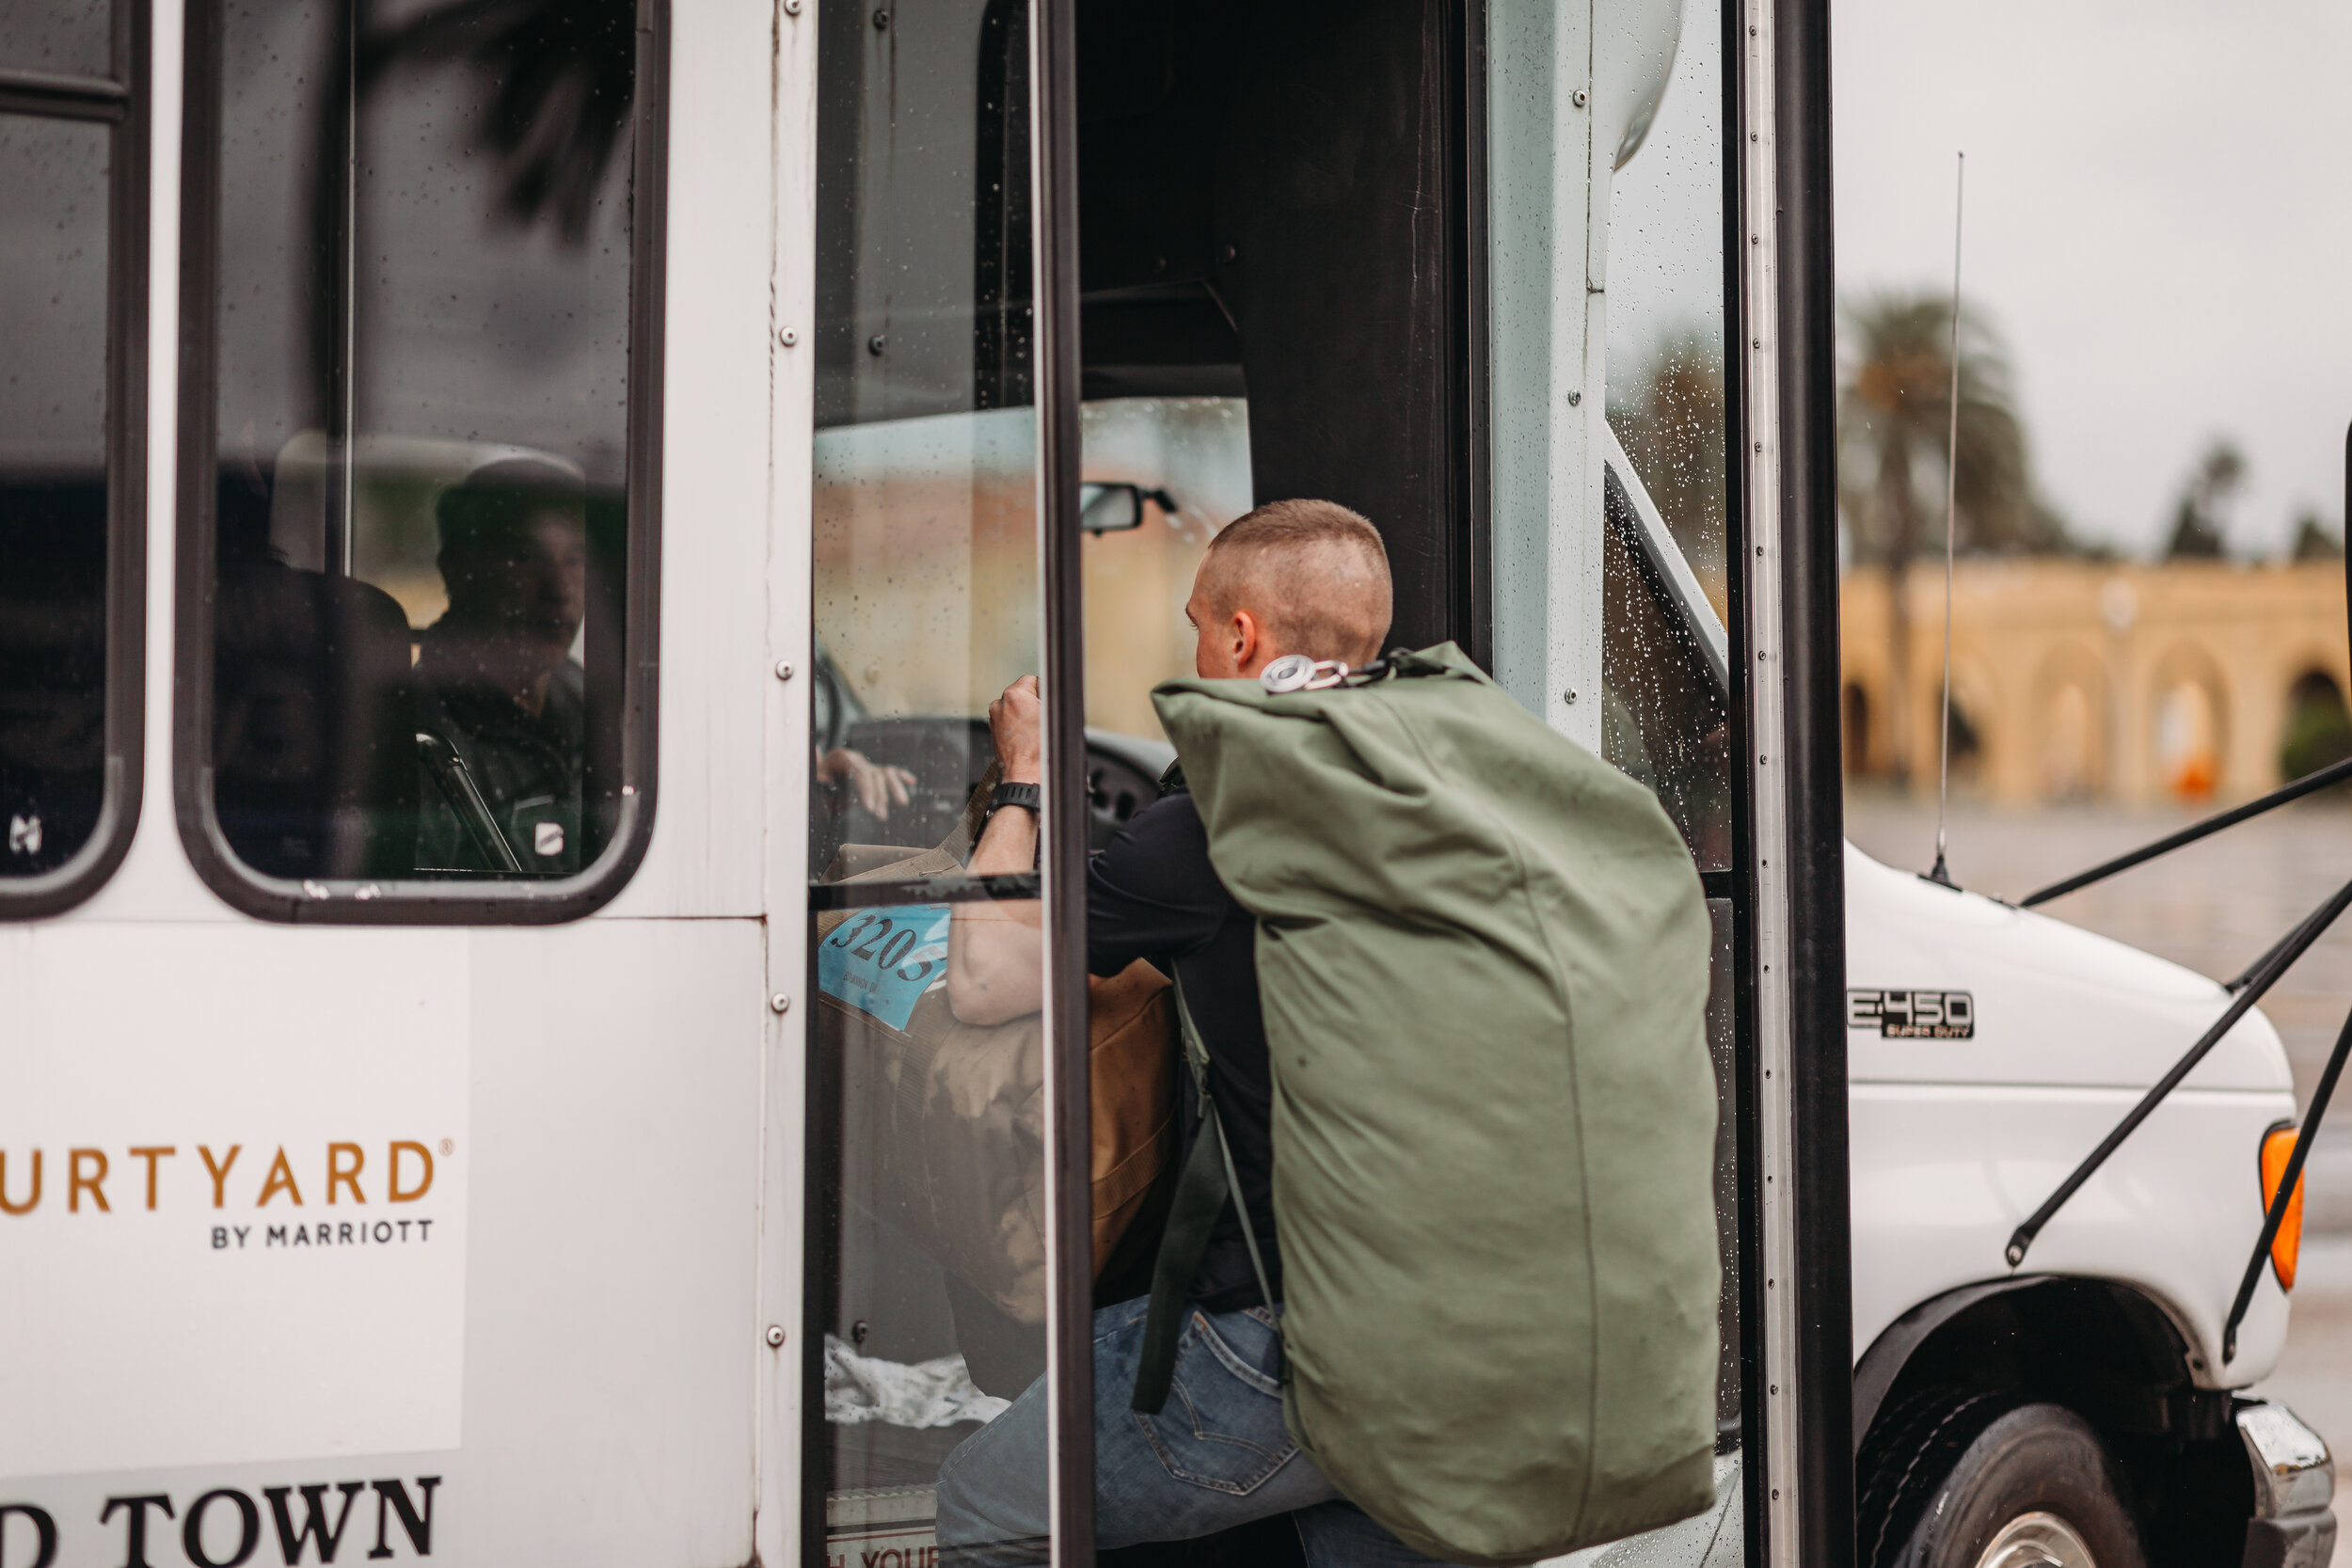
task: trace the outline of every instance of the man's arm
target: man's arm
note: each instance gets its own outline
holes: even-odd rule
[[[1189,795],[1178,793],[1142,809],[1091,863],[1088,880],[1089,968],[1096,975],[1114,975],[1140,958],[1165,968],[1176,958],[1194,953],[1215,939],[1236,910],[1208,861],[1206,833]]]
[[[1009,902],[980,901],[956,905],[951,929],[947,981],[949,1006],[959,1020],[975,1024],[1001,1023],[1041,1009],[1043,995],[1043,951],[1040,900]],[[1037,784],[1041,782],[1041,705],[1036,677],[1025,675],[991,705],[989,720],[1005,782]],[[1027,872],[1036,865],[1040,835],[1038,814],[1014,805],[992,812],[967,867],[974,875]]]
[[[1138,958],[1163,962],[1197,950],[1215,937],[1233,909],[1208,859],[1206,833],[1188,798],[1173,797],[1144,809],[1089,866],[1088,968],[1096,974],[1115,974]],[[1001,1023],[1042,1007],[1044,956],[1040,901],[958,904],[951,931],[948,976],[950,1006],[961,1021],[975,1023]],[[991,705],[990,721],[1006,781],[1033,784],[1041,778],[1041,707],[1035,678],[1025,676]],[[1040,836],[1036,816],[1010,806],[992,814],[968,866],[976,874],[1028,871],[1035,865]]]

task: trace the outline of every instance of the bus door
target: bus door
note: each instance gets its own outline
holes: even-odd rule
[[[942,1465],[1014,1400],[1045,1401],[1054,1436],[1031,1456],[1054,1500],[1028,1548],[1080,1563],[1095,1550],[1088,1315],[1149,1279],[1096,1275],[1088,1230],[1083,862],[1145,803],[1171,753],[1147,701],[1152,684],[1192,671],[1182,609],[1207,540],[1255,503],[1305,495],[1345,503],[1382,530],[1396,574],[1395,643],[1460,642],[1534,714],[1653,788],[1691,847],[1717,928],[1709,1026],[1722,1117],[1717,1199],[1724,1264],[1716,1507],[1635,1548],[1676,1562],[1845,1560],[1843,1118],[1820,1093],[1843,1064],[1792,1055],[1790,1019],[1836,994],[1835,717],[1804,705],[1820,652],[1796,590],[1822,568],[1816,421],[1783,419],[1820,393],[1778,348],[1782,292],[1808,302],[1820,256],[1783,244],[1781,163],[1804,172],[1817,126],[1780,131],[1773,91],[1825,90],[1802,8],[1661,0],[1181,7],[1091,0],[943,0],[919,6],[821,6],[787,29],[787,124],[814,128],[787,233],[782,325],[806,401],[811,463],[804,1266],[797,1478],[803,1560],[928,1561]],[[1042,849],[1034,869],[964,864],[995,781],[987,710],[1009,682],[1040,673],[1048,737]],[[961,1009],[939,981],[957,927],[994,928],[1017,956],[996,1006]],[[1214,1544],[1134,1549],[1138,1561],[1284,1560],[1297,1541],[1280,1521]],[[1818,311],[1796,321],[1809,366],[1827,328]],[[1827,818],[1814,742],[1829,736]]]

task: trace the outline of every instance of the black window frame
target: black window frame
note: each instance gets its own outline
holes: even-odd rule
[[[108,198],[106,395],[104,448],[107,483],[104,607],[104,772],[100,814],[87,841],[62,865],[31,877],[0,879],[0,920],[24,920],[55,915],[84,902],[110,879],[126,855],[139,821],[144,784],[149,244],[151,137],[151,16],[149,0],[113,0],[110,71],[100,77],[0,68],[0,114],[110,125]]]
[[[245,914],[277,922],[347,925],[543,925],[581,918],[613,898],[632,877],[649,847],[655,813],[658,753],[659,635],[671,0],[636,0],[636,61],[630,122],[633,146],[626,461],[628,518],[620,729],[622,795],[615,832],[599,858],[575,875],[543,880],[433,882],[417,879],[302,881],[259,874],[238,859],[219,826],[212,800],[214,594],[215,537],[222,18],[227,0],[192,0],[187,10],[182,190],[178,508],[176,550],[173,775],[177,822],[183,845],[200,879],[223,900]]]
[[[1836,286],[1830,0],[1748,0],[1772,17],[1774,210],[1762,213],[1736,135],[1747,121],[1733,4],[1726,2],[1725,87],[1736,106],[1726,169],[1742,171],[1726,216],[1726,267],[1734,272],[1732,346],[1749,335],[1739,230],[1775,229],[1780,552],[1776,574],[1756,573],[1748,591],[1780,596],[1786,867],[1789,1191],[1779,1196],[1789,1215],[1796,1266],[1781,1307],[1792,1323],[1794,1430],[1795,1524],[1798,1560],[1820,1568],[1847,1568],[1856,1561],[1851,1311],[1851,1159],[1846,1039],[1842,706],[1837,521]],[[1747,1470],[1749,1518],[1762,1523],[1774,1504],[1764,1465]],[[1728,445],[1736,484],[1752,437],[1743,402]],[[1762,959],[1752,923],[1740,935],[1740,970],[1752,986]],[[1736,779],[1754,780],[1744,761],[1766,737],[1735,730]],[[1742,525],[1733,554],[1746,565],[1754,496],[1734,499]],[[1736,663],[1744,672],[1756,663],[1743,605]],[[1756,897],[1754,866],[1736,858]]]
[[[1850,1148],[1845,1034],[1842,720],[1839,654],[1832,118],[1829,0],[1723,0],[1727,498],[1732,713],[1734,972],[1741,1105],[1738,1146],[1745,1561],[1777,1568],[1771,1543],[1784,1523],[1798,1563],[1846,1568],[1855,1563]],[[1768,740],[1779,746],[1784,776],[1782,918],[1785,927],[1787,1191],[1769,1196],[1762,1188],[1762,948],[1756,778]],[[1797,1259],[1778,1306],[1792,1326],[1788,1365],[1793,1497],[1773,1489],[1767,1402],[1776,1390],[1767,1341],[1765,1210],[1784,1213]],[[1778,559],[1757,569],[1759,494],[1748,456],[1765,428],[1750,397],[1772,397],[1777,417]],[[1771,82],[1772,203],[1752,181],[1749,38],[1764,17],[1772,22],[1771,52],[1752,68]],[[1776,339],[1770,380],[1752,383],[1740,367],[1768,302],[1752,293],[1751,246],[1768,227],[1774,236],[1772,312]],[[1778,675],[1758,678],[1753,607],[1777,598],[1781,617]],[[1776,678],[1782,709],[1778,734],[1759,733],[1754,679]]]

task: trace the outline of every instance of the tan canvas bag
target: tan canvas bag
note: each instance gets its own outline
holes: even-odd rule
[[[882,1217],[1016,1322],[1041,1323],[1045,1310],[1043,1044],[1041,1014],[984,1026],[956,1020],[942,984],[924,993],[899,1027],[834,994],[819,994],[818,1047],[839,1062],[844,1097],[843,1158],[861,1168],[844,1187],[868,1196]],[[1134,1228],[1175,1151],[1174,1053],[1176,1023],[1168,982],[1139,961],[1117,976],[1089,979],[1089,1078],[1093,1265],[1097,1278],[1128,1262],[1149,1236]],[[997,774],[991,768],[955,832],[932,850],[846,846],[829,869],[827,882],[903,879],[961,870],[976,838]],[[857,911],[820,913],[818,941],[832,937]]]

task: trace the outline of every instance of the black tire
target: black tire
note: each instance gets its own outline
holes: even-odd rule
[[[2054,1515],[2098,1568],[2146,1568],[2138,1534],[2113,1462],[2096,1433],[2080,1417],[2061,1406],[1999,1394],[1957,1395],[1947,1391],[1919,1395],[1877,1421],[1858,1461],[1857,1560],[1863,1568],[1976,1568],[1997,1537],[2029,1514]]]

